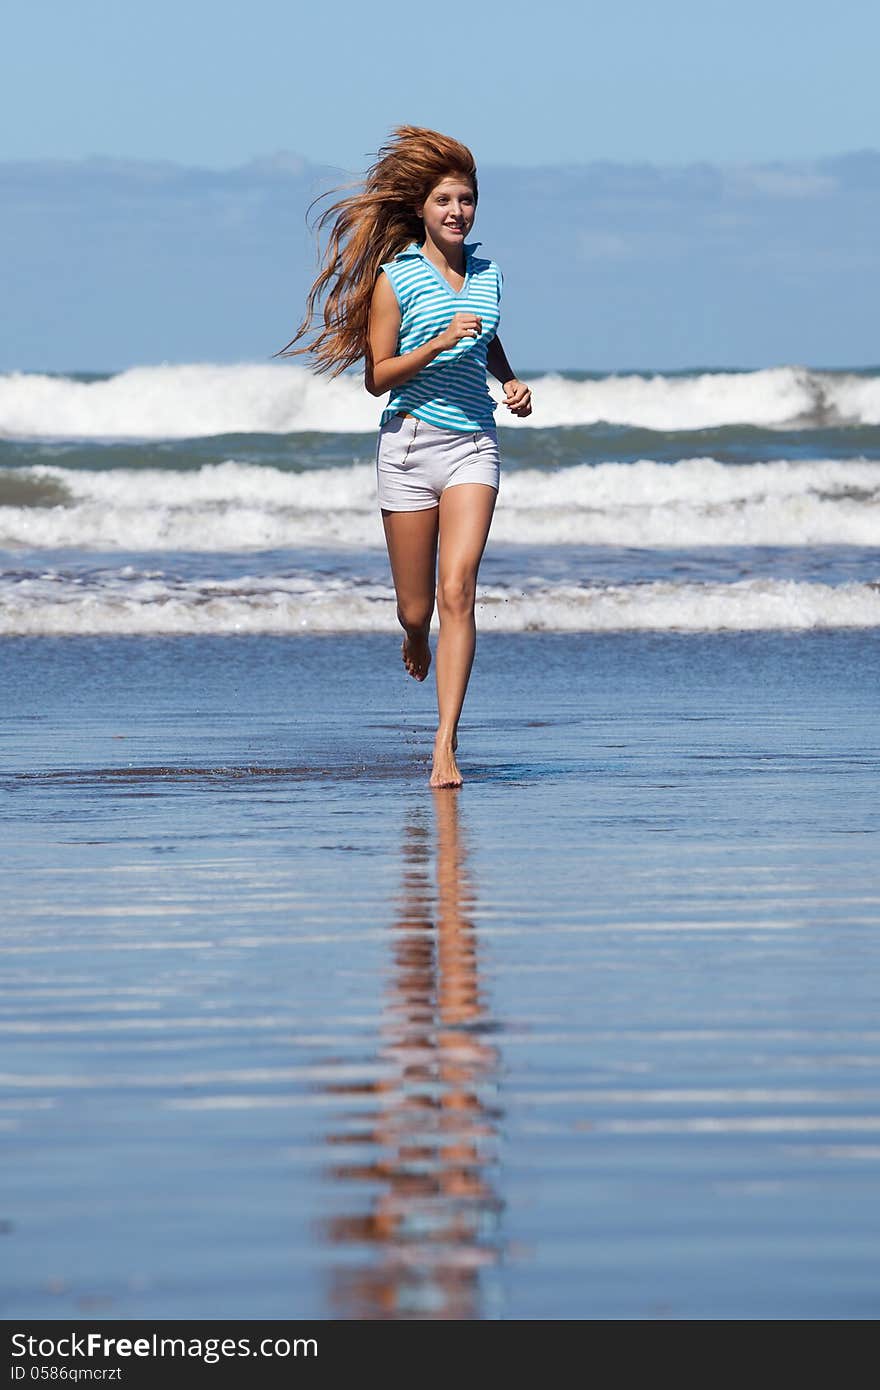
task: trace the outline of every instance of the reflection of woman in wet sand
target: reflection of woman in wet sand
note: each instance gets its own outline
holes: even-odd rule
[[[364,358],[366,388],[375,396],[391,393],[381,419],[376,462],[379,501],[404,637],[401,655],[409,675],[423,682],[431,662],[429,631],[436,597],[441,622],[435,665],[439,718],[430,786],[455,787],[463,781],[456,761],[457,729],[476,648],[475,601],[477,574],[489,532],[499,484],[500,462],[487,370],[502,383],[507,409],[520,418],[531,414],[530,390],[514,376],[498,337],[502,276],[495,262],[475,255],[480,242],[464,243],[475,219],[478,191],[473,154],[458,141],[426,129],[398,126],[367,175],[362,190],[328,207],[318,226],[334,218],[324,265],[309,294],[306,318],[285,353],[310,329],[317,300],[329,288],[323,313],[324,325],[309,347],[293,348],[293,352],[313,351],[319,371],[338,372]]]
[[[478,944],[470,915],[477,903],[468,873],[457,799],[438,796],[436,808],[436,883],[431,873],[431,836],[419,813],[402,835],[404,872],[393,936],[394,969],[384,1008],[381,1079],[364,1084],[344,1082],[332,1092],[361,1100],[367,1091],[375,1095],[376,1107],[355,1112],[327,1139],[338,1154],[347,1147],[368,1148],[363,1161],[337,1162],[329,1172],[352,1200],[352,1183],[372,1188],[368,1210],[334,1217],[323,1228],[332,1245],[371,1247],[374,1257],[367,1263],[340,1254],[332,1283],[335,1317],[472,1319],[485,1315],[485,1272],[500,1261],[501,1245],[498,1223],[502,1204],[492,1184],[500,1118],[497,1106],[499,1056],[484,1036],[490,1026],[479,975]]]

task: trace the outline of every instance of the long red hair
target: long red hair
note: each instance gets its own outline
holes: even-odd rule
[[[291,341],[274,356],[291,356],[311,352],[318,372],[329,372],[333,378],[368,354],[368,327],[372,293],[381,264],[388,261],[413,240],[421,241],[425,229],[415,211],[442,178],[453,175],[466,178],[473,186],[475,202],[478,197],[477,171],[472,152],[459,141],[429,129],[405,125],[396,127],[356,191],[329,206],[317,220],[316,230],[319,235],[332,218],[332,225],[321,268],[309,292],[304,320]],[[310,343],[294,346],[311,332],[317,304],[326,291],[322,325]]]

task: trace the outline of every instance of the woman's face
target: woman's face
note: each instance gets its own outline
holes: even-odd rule
[[[441,249],[448,252],[460,247],[473,226],[476,210],[473,186],[469,179],[455,174],[443,178],[432,189],[423,205],[417,209],[418,215],[423,218],[426,234]]]

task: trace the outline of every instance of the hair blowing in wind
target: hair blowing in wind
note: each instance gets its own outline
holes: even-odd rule
[[[472,181],[475,200],[478,196],[476,165],[471,151],[457,140],[426,128],[404,125],[395,128],[365,176],[362,188],[328,207],[317,220],[318,235],[333,220],[320,271],[309,292],[304,320],[292,340],[274,356],[312,353],[317,372],[328,372],[335,377],[367,354],[371,297],[379,267],[423,234],[423,225],[415,210],[441,179],[454,174]],[[294,346],[313,331],[317,305],[324,295],[323,324],[310,342]]]

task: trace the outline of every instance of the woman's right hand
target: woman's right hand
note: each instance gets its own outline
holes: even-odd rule
[[[456,347],[464,339],[476,340],[482,331],[482,319],[471,313],[460,312],[455,314],[449,326],[438,337],[438,342],[442,343],[441,351],[446,351]]]

